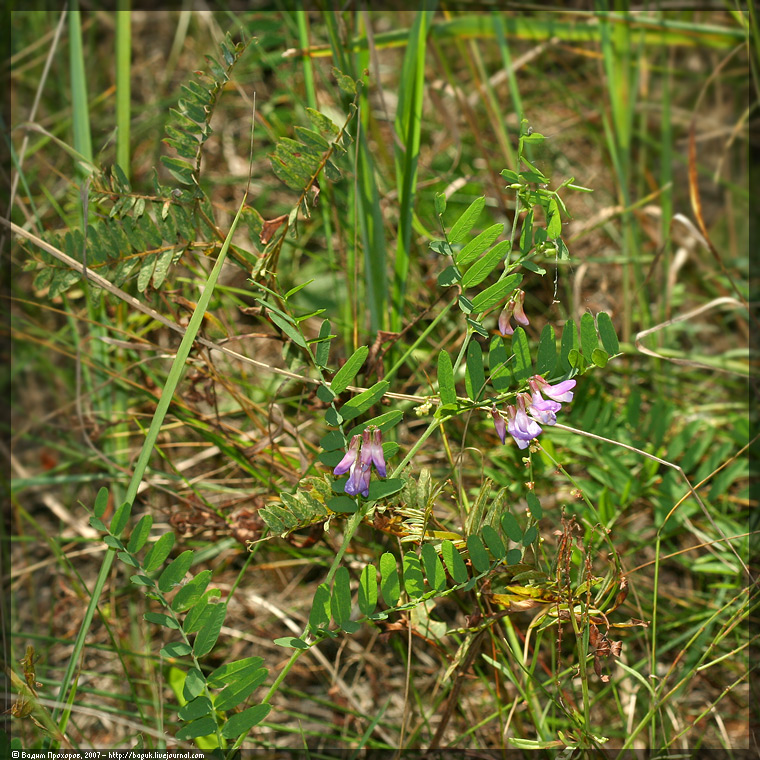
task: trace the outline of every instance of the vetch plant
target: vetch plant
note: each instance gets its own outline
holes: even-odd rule
[[[385,289],[384,219],[371,170],[365,82],[334,68],[331,114],[346,112],[341,127],[310,102],[297,116],[304,125],[272,120],[274,147],[268,153],[276,200],[245,199],[226,234],[201,169],[211,118],[247,45],[227,38],[208,74],[196,76],[167,121],[165,143],[177,154],[160,160],[178,186],[155,180],[152,194],[135,192],[122,168],[92,169],[89,200],[96,212],[89,228],[47,234],[36,284],[58,298],[84,277],[182,336],[124,500],[107,523],[108,491],[102,488],[95,500],[90,525],[103,533],[107,553],[59,690],[57,711],[46,724],[52,749],[63,741],[86,635],[114,559],[120,559],[141,599],[156,665],[156,691],[172,688],[175,714],[161,701],[160,731],[231,760],[238,748],[272,745],[288,713],[299,658],[320,655],[324,643],[372,630],[372,642],[406,636],[407,691],[425,687],[414,679],[416,647],[441,660],[439,687],[449,690],[445,703],[404,700],[409,711],[420,710],[417,732],[408,738],[406,721],[388,739],[388,719],[378,711],[355,742],[436,746],[469,741],[449,727],[472,671],[495,693],[500,734],[517,747],[603,748],[597,705],[617,656],[630,653],[628,636],[613,638],[613,630],[647,626],[647,621],[622,615],[630,583],[617,544],[619,490],[674,488],[657,469],[671,463],[622,442],[626,455],[645,460],[629,486],[619,485],[631,472],[608,472],[592,459],[586,474],[570,442],[578,436],[615,443],[593,433],[597,418],[610,424],[609,400],[593,377],[621,352],[612,322],[605,312],[583,314],[578,324],[558,308],[570,251],[564,241],[567,191],[591,192],[569,178],[557,186],[529,157],[545,138],[521,122],[515,160],[502,174],[514,206],[441,193],[415,196],[422,95],[411,84],[401,93],[397,120],[408,143],[398,155],[399,229],[393,298]],[[240,561],[242,539],[218,567],[178,530],[155,534],[150,510],[131,526],[132,510],[155,445],[173,468],[159,434],[166,431],[170,405],[177,421],[192,428],[220,459],[244,472],[236,492],[226,473],[209,490],[246,504],[254,535]],[[232,629],[228,614],[269,567],[292,563],[305,567],[300,586],[309,599],[306,609],[270,604],[289,635],[263,630],[289,657],[275,657],[257,631]],[[221,267],[228,256],[248,277],[244,286],[226,290],[268,343],[268,355],[210,340],[200,328],[213,314]],[[145,300],[168,282],[174,266],[194,253],[217,258],[186,329],[119,289],[132,287]],[[403,283],[415,237],[424,240],[433,210],[441,231],[423,265],[434,296],[405,301]],[[179,384],[187,362],[207,373],[215,418],[188,413]],[[340,239],[358,241],[346,267],[315,255],[310,245],[340,216]],[[420,52],[430,18],[420,15],[405,63],[406,83],[425,70]],[[210,514],[219,504],[178,467],[170,472]],[[350,214],[344,211],[346,165],[361,193]],[[507,730],[514,714],[524,715],[532,739],[512,739]],[[654,713],[668,701],[664,681],[649,688]],[[541,280],[554,269],[554,296],[543,311]],[[228,415],[232,398],[240,401],[253,432]],[[234,366],[254,369],[255,376],[235,389]],[[624,417],[638,423],[636,396],[631,392]],[[665,493],[657,507],[668,517],[677,496]],[[246,225],[253,245],[232,240],[238,225]],[[271,563],[260,552],[289,551],[285,563]],[[223,354],[230,366],[219,370],[203,355]],[[333,58],[344,69],[353,63],[334,48]],[[688,496],[711,517],[687,479]],[[264,214],[264,204],[284,203],[290,207]],[[367,314],[344,307],[367,299]],[[335,282],[355,290],[344,302]],[[324,275],[334,293],[313,283]],[[368,714],[351,703],[352,720]],[[383,211],[393,221],[395,208],[389,199]],[[245,640],[245,656],[229,653]],[[656,451],[662,436],[645,441]],[[234,582],[219,579],[234,567]],[[293,21],[304,31],[304,13]]]

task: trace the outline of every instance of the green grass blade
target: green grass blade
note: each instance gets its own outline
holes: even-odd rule
[[[69,15],[70,49],[70,67],[72,111],[74,148],[89,161],[92,162],[92,150],[87,89],[83,48],[80,11],[72,10]]]
[[[430,11],[422,10],[417,15],[409,33],[408,45],[400,77],[399,105],[395,126],[404,150],[396,149],[397,188],[399,193],[399,224],[394,272],[393,295],[391,318],[391,329],[397,331],[401,329],[403,310],[409,266],[412,225],[417,179],[417,165],[420,147],[420,138],[424,87],[426,40],[432,17]]]
[[[165,384],[136,464],[126,495],[126,502],[133,503],[149,462],[151,454],[172,399],[185,369],[185,365],[191,349],[200,328],[226,256],[245,203],[245,198],[239,209],[203,290],[181,342]],[[87,634],[90,628],[95,611],[116,554],[114,551],[108,551],[102,564],[78,633],[70,659],[59,690],[58,702],[64,703],[82,654]],[[59,709],[55,710],[53,720],[57,719]]]
[[[130,0],[119,0],[116,16],[116,123],[117,127],[116,140],[116,162],[123,170],[129,180],[130,176],[131,75],[131,21]]]

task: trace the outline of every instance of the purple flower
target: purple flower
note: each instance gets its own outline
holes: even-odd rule
[[[527,412],[542,424],[554,425],[556,422],[556,414],[561,408],[561,404],[553,400],[543,399],[539,391],[534,390],[532,394],[532,400]]]
[[[524,449],[528,447],[529,441],[537,437],[543,431],[538,423],[527,415],[525,407],[525,402],[526,394],[518,394],[516,402],[516,407],[511,405],[507,407],[508,420],[506,428],[517,444],[520,449]]]
[[[355,434],[352,438],[347,452],[343,458],[334,469],[334,475],[339,476],[345,474],[355,463],[359,452],[360,436]]]
[[[349,478],[344,487],[345,493],[354,496],[360,493],[366,498],[369,492],[370,466],[355,462],[351,467]]]
[[[490,412],[493,418],[495,429],[503,445],[505,443],[507,431],[507,426],[503,417],[494,404]]]
[[[361,464],[369,466],[370,462],[374,465],[380,477],[386,477],[386,467],[382,445],[382,435],[379,428],[375,427],[365,429],[363,433],[363,440],[361,452]]]
[[[361,436],[357,434],[353,436],[346,454],[334,469],[334,475],[339,476],[349,472],[349,477],[345,485],[344,489],[347,494],[354,496],[358,494],[368,497],[372,464],[381,477],[386,477],[386,467],[382,445],[382,436],[379,428],[372,426],[365,429]]]
[[[533,392],[539,392],[545,396],[547,396],[557,402],[569,403],[573,398],[573,394],[572,390],[577,382],[573,379],[563,381],[555,385],[550,385],[544,378],[539,375],[535,375],[530,379],[529,383]]]

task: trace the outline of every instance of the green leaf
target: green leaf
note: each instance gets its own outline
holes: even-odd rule
[[[535,133],[526,134],[520,137],[521,142],[526,143],[532,143],[537,144],[543,142],[544,138],[542,134],[533,132]]]
[[[215,734],[217,726],[214,718],[210,716],[205,716],[191,722],[181,727],[176,734],[176,738],[181,740],[197,738]]]
[[[152,514],[145,514],[140,519],[132,531],[127,547],[128,551],[135,554],[141,550],[147,541],[153,522]]]
[[[401,490],[404,486],[404,480],[400,478],[390,478],[385,480],[372,480],[370,484],[368,500],[380,500]]]
[[[500,172],[500,173],[506,180],[508,184],[515,184],[519,183],[519,174],[513,170],[505,169]]]
[[[584,359],[580,351],[576,349],[572,349],[568,356],[568,361],[571,369],[575,369],[581,372],[585,369],[586,364]]]
[[[336,394],[327,385],[321,384],[317,389],[316,394],[319,399],[325,403],[330,403],[336,398]]]
[[[560,367],[564,372],[572,368],[569,359],[570,350],[579,350],[579,343],[575,324],[572,319],[568,319],[563,328],[561,340],[560,355]]]
[[[461,311],[466,314],[471,314],[473,311],[473,306],[472,301],[463,295],[459,295],[458,300],[458,305]]]
[[[435,207],[435,211],[436,215],[441,216],[445,212],[446,206],[446,198],[445,193],[441,192],[435,194],[434,199]]]
[[[466,359],[465,386],[468,397],[476,402],[483,391],[485,383],[485,376],[483,364],[482,351],[480,344],[475,340],[471,340],[467,346]]]
[[[521,561],[522,557],[522,551],[519,549],[512,549],[507,552],[506,561],[507,565],[513,565],[517,564]]]
[[[374,565],[370,564],[363,568],[360,577],[358,593],[358,604],[361,614],[368,617],[373,614],[376,608],[378,593],[377,570]]]
[[[355,80],[341,72],[337,67],[333,67],[332,72],[337,82],[340,89],[352,96],[356,94],[356,90],[357,84]]]
[[[132,505],[130,502],[125,502],[115,512],[109,527],[109,532],[118,538],[122,534],[129,521]]]
[[[381,555],[379,566],[380,565],[381,582],[380,587],[382,596],[386,604],[390,607],[396,607],[400,594],[400,585],[396,560],[393,554],[386,552]]]
[[[140,266],[140,270],[138,274],[137,283],[137,291],[143,294],[147,288],[153,274],[153,269],[158,256],[155,252],[144,257]]]
[[[509,539],[515,542],[521,542],[523,537],[523,532],[519,524],[513,515],[509,512],[505,512],[502,516],[501,521],[502,528]]]
[[[167,615],[161,613],[147,612],[143,616],[146,621],[175,630],[179,628],[177,621]]]
[[[536,539],[538,534],[535,524],[527,529],[522,539],[523,546],[528,546],[533,543]]]
[[[249,708],[230,717],[221,729],[222,737],[231,739],[247,733],[252,728],[263,720],[268,714],[271,709],[271,705],[267,703],[263,703]]]
[[[481,535],[492,555],[497,559],[503,559],[506,555],[506,549],[497,531],[489,525],[484,525],[481,529]]]
[[[131,582],[135,585],[153,587],[154,583],[152,579],[144,575],[138,574],[130,576]]]
[[[479,322],[467,316],[466,320],[467,324],[472,327],[473,331],[478,334],[482,337],[487,339],[490,335],[489,331]]]
[[[454,265],[449,265],[440,272],[437,278],[437,282],[440,287],[449,287],[459,282],[462,276],[458,268]]]
[[[197,632],[201,627],[210,614],[210,605],[208,600],[213,596],[221,594],[218,589],[210,589],[201,596],[201,597],[188,611],[183,622],[182,627],[186,634]]]
[[[615,330],[610,317],[606,312],[600,312],[597,316],[597,325],[602,344],[606,352],[610,355],[616,355],[619,351],[619,345]]]
[[[533,373],[529,347],[526,333],[522,327],[517,327],[512,337],[512,352],[514,356],[514,362],[512,366],[512,371],[515,378],[518,382],[525,380],[530,377]]]
[[[339,411],[344,420],[350,420],[365,412],[382,398],[390,386],[388,381],[382,380],[351,399],[342,406]]]
[[[347,495],[341,495],[327,499],[326,504],[327,508],[334,512],[342,514],[352,514],[356,512],[358,507],[357,502]]]
[[[455,255],[455,259],[457,266],[461,268],[466,266],[473,262],[484,252],[490,247],[503,231],[504,227],[503,223],[498,223],[489,227],[479,234]]]
[[[225,70],[217,60],[211,56],[206,55],[205,58],[212,74],[217,81],[222,83],[228,80],[228,77]]]
[[[423,568],[429,585],[433,590],[440,591],[446,587],[446,580],[445,571],[437,552],[431,544],[427,543],[423,543],[421,547],[421,556]]]
[[[544,375],[553,371],[557,360],[557,350],[554,330],[551,325],[546,324],[542,331],[537,351],[536,360],[536,374]]]
[[[441,553],[445,564],[451,576],[455,583],[460,584],[466,582],[468,578],[467,568],[455,546],[450,540],[446,539],[441,543]]]
[[[89,524],[98,531],[107,532],[108,528],[103,521],[93,515],[89,519]]]
[[[457,403],[455,384],[452,361],[447,351],[443,349],[439,352],[438,363],[438,373],[439,393],[442,405],[456,405]]]
[[[608,361],[609,356],[603,349],[595,348],[592,353],[591,357],[593,364],[601,368],[605,367]]]
[[[282,637],[273,640],[273,643],[281,647],[297,649],[308,649],[309,647],[308,643],[299,638],[291,637]]]
[[[553,239],[557,238],[561,235],[562,229],[562,225],[559,208],[556,199],[552,198],[549,202],[548,207],[546,231],[548,238]]]
[[[110,547],[119,550],[123,551],[125,547],[121,541],[113,535],[108,535],[103,538],[104,543]]]
[[[512,274],[498,281],[476,295],[472,300],[473,311],[479,313],[487,310],[506,299],[507,295],[513,291],[522,281],[522,275],[518,274]]]
[[[323,320],[318,336],[319,341],[316,345],[315,354],[315,362],[319,367],[324,369],[328,366],[330,347],[330,342],[333,337],[331,334],[331,326],[329,320]]]
[[[99,490],[95,500],[93,510],[96,517],[101,518],[105,512],[108,505],[109,493],[108,489],[102,486]]]
[[[249,657],[227,663],[215,669],[206,679],[210,688],[219,688],[227,684],[231,684],[235,683],[243,678],[247,678],[251,670],[255,670],[259,668],[263,665],[263,659],[260,657]]]
[[[293,341],[297,345],[301,347],[306,347],[306,340],[300,332],[289,320],[285,319],[279,314],[271,311],[267,316],[273,323],[281,329],[283,333]]]
[[[213,706],[209,698],[205,696],[199,696],[186,703],[178,712],[178,717],[184,721],[191,721],[213,713]],[[202,735],[214,732],[216,726],[212,726],[211,730],[199,735]]]
[[[415,552],[409,551],[402,557],[402,570],[404,587],[410,599],[418,599],[425,593],[424,580],[420,559]]]
[[[162,572],[158,580],[158,586],[161,591],[165,593],[169,591],[183,580],[185,575],[192,565],[194,554],[193,550],[186,550],[173,560]]]
[[[542,276],[546,273],[546,269],[540,266],[533,261],[524,259],[520,262],[520,266],[534,273]]]
[[[181,657],[187,655],[192,651],[190,646],[184,642],[170,642],[162,648],[160,652],[163,657]]]
[[[473,287],[479,284],[487,278],[509,252],[511,248],[511,241],[507,240],[498,243],[487,253],[470,267],[462,277],[461,284],[463,288]]]
[[[361,434],[366,427],[373,425],[377,427],[383,432],[387,432],[397,425],[403,419],[403,412],[400,410],[393,410],[377,416],[355,426],[347,434],[347,438],[351,438],[354,434]]]
[[[532,246],[533,222],[534,213],[532,208],[528,210],[523,222],[520,239],[520,248],[521,252],[527,254]]]
[[[478,573],[482,573],[488,571],[491,565],[489,557],[482,540],[476,535],[470,535],[467,539],[467,546],[471,562],[473,566]]]
[[[249,698],[254,691],[266,680],[269,671],[264,667],[256,669],[253,668],[242,671],[239,678],[233,683],[227,686],[216,698],[214,702],[215,709],[221,711],[227,711],[233,709]]]
[[[194,166],[182,159],[166,156],[160,156],[160,160],[176,180],[183,184],[190,185],[195,184],[194,173]]]
[[[183,695],[186,700],[190,701],[197,697],[206,687],[206,681],[201,671],[197,668],[191,668],[187,673],[184,683],[183,690]],[[198,717],[203,713],[200,713],[191,717]],[[193,718],[181,718],[185,721]]]
[[[369,348],[365,346],[358,348],[335,375],[330,385],[332,392],[337,395],[343,392],[351,383],[359,371],[365,360],[369,352]]]
[[[442,256],[452,256],[453,258],[454,253],[452,248],[450,244],[446,241],[436,240],[429,243],[430,249]]]
[[[592,362],[592,355],[594,350],[598,345],[598,338],[594,318],[590,313],[586,312],[581,317],[580,335],[581,347],[583,356],[588,362]]]
[[[543,516],[543,510],[537,497],[533,491],[529,491],[527,494],[527,504],[531,514],[535,520],[540,520]]]
[[[448,237],[449,243],[456,243],[463,239],[470,231],[473,228],[485,205],[485,196],[477,198],[457,220],[451,229]]]
[[[197,574],[194,578],[178,590],[171,602],[171,607],[173,611],[178,612],[186,611],[195,605],[200,599],[205,591],[212,576],[212,570],[203,570]]]
[[[128,565],[136,568],[139,567],[139,563],[135,559],[133,556],[125,551],[121,551],[116,555],[122,562]]]
[[[217,640],[223,624],[227,609],[225,603],[218,603],[213,605],[209,605],[210,613],[208,618],[199,630],[193,645],[193,652],[195,656],[199,658],[208,654],[213,648]]]
[[[327,159],[324,164],[324,174],[329,181],[336,182],[341,179],[342,175],[341,171],[335,165],[331,160]]]
[[[156,541],[148,552],[145,557],[143,566],[146,573],[152,572],[162,565],[170,553],[175,541],[175,535],[170,532],[163,535]]]
[[[312,608],[309,617],[309,627],[313,630],[317,630],[328,627],[330,620],[330,591],[326,584],[322,583],[317,587],[312,604]]]
[[[328,141],[318,133],[298,125],[294,127],[294,132],[298,140],[310,148],[322,152],[329,150],[330,145]]]
[[[167,249],[158,256],[154,270],[152,280],[153,288],[158,289],[162,285],[174,256],[175,252],[173,249]]]
[[[347,567],[340,565],[334,576],[330,603],[331,613],[333,619],[339,627],[343,628],[346,623],[350,621],[351,607],[351,600],[350,579]]]
[[[334,451],[340,449],[344,449],[346,446],[346,436],[341,432],[337,430],[330,431],[320,439],[319,444],[322,449],[326,451]]]
[[[340,131],[339,127],[332,122],[333,121],[320,112],[308,107],[307,106],[306,112],[313,125],[322,133],[327,135],[336,136],[338,135]]]

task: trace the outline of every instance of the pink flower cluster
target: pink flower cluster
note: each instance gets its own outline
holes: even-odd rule
[[[334,475],[339,476],[349,472],[349,477],[344,489],[347,494],[354,496],[360,493],[366,498],[369,493],[371,466],[374,465],[380,477],[386,477],[386,467],[382,445],[382,435],[380,429],[374,426],[370,426],[364,430],[361,437],[357,434],[352,437],[346,454],[334,469]]]
[[[556,424],[556,414],[561,408],[561,403],[569,403],[573,397],[572,389],[576,386],[576,380],[567,380],[551,386],[541,375],[535,375],[528,381],[532,394],[522,393],[517,394],[516,403],[506,407],[507,420],[494,404],[491,410],[495,428],[503,444],[508,432],[521,450],[527,448],[530,441],[534,439],[543,431],[539,423],[550,426]]]

